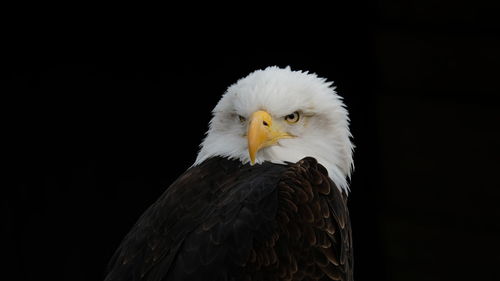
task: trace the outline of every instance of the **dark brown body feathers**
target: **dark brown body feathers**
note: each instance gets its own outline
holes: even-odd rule
[[[312,158],[305,158],[297,163],[282,165],[267,163],[259,165],[241,165],[239,161],[216,157],[188,170],[145,212],[122,242],[110,262],[110,269],[105,281],[120,280],[278,280],[352,280],[352,250],[351,231],[346,194],[340,191],[329,178],[325,169]]]

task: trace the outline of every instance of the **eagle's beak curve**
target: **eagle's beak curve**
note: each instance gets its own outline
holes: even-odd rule
[[[280,130],[273,122],[271,115],[265,111],[255,111],[251,116],[249,122],[247,135],[248,141],[248,149],[251,162],[252,165],[255,164],[255,160],[257,152],[261,149],[268,146],[276,144],[279,140],[279,139],[292,137],[292,136]]]

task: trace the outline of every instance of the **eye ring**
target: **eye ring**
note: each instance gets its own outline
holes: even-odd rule
[[[288,115],[287,115],[284,117],[285,121],[286,121],[291,124],[296,123],[300,120],[300,116],[299,112],[296,111],[292,113]]]

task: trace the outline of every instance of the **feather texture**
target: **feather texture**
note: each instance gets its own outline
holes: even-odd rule
[[[125,280],[275,280],[352,280],[352,254],[351,235],[346,194],[335,188],[325,169],[312,158],[305,158],[296,163],[274,164],[266,162],[256,166],[242,165],[239,161],[215,157],[187,170],[141,217],[124,239],[111,260],[106,281]]]

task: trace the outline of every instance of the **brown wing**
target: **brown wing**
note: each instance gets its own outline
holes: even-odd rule
[[[278,185],[278,209],[276,219],[278,227],[274,233],[268,237],[261,236],[262,240],[256,239],[247,268],[248,280],[344,280],[349,281],[353,280],[353,271],[352,246],[350,221],[347,206],[347,196],[337,188],[328,176],[326,169],[314,159],[309,157],[290,165],[284,173]]]
[[[198,166],[190,169],[173,184],[143,215],[125,238],[112,259],[107,280],[147,280],[151,281],[172,280],[352,280],[351,234],[345,194],[340,192],[329,178],[325,169],[312,158],[306,158],[294,164],[282,165],[267,163],[252,166],[242,165],[238,161],[219,158],[213,158]]]

